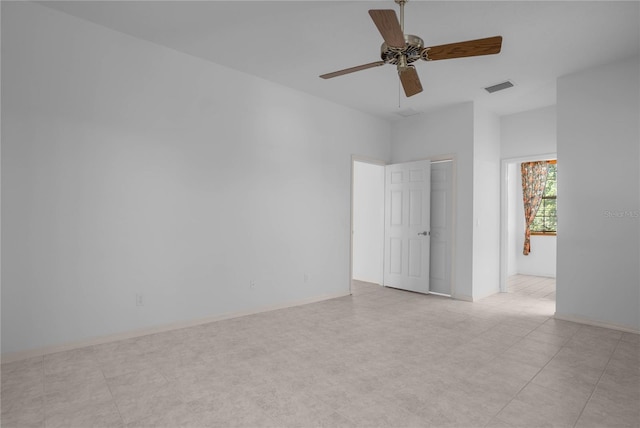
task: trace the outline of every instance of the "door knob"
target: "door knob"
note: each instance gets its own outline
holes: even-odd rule
[[[419,235],[428,236],[429,234],[429,232],[428,231],[424,231],[420,233],[417,234]]]

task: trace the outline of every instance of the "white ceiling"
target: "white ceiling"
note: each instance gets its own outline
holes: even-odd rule
[[[379,49],[382,39],[366,11],[370,9],[399,9],[392,0],[380,1],[54,1],[41,2],[48,6],[133,36],[153,42],[359,110],[392,120],[400,118],[397,112],[410,109],[422,112],[450,104],[473,100],[502,115],[555,104],[557,77],[601,64],[637,55],[640,51],[640,3],[636,1],[617,2],[549,1],[411,1],[406,5],[405,32],[423,37],[427,46],[499,35],[503,36],[502,52],[498,55],[416,63],[425,92],[408,99],[401,95],[395,68],[387,65],[328,80],[319,79],[320,74],[379,60]],[[487,94],[482,88],[509,79],[517,86],[494,94]]]

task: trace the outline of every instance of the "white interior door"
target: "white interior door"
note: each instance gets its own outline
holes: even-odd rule
[[[431,164],[431,221],[430,276],[430,292],[440,294],[451,295],[451,252],[452,204],[452,161],[444,161]]]
[[[384,285],[386,286],[424,293],[429,293],[430,231],[430,160],[385,165],[385,246],[384,269]]]

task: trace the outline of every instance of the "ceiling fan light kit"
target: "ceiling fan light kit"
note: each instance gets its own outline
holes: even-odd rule
[[[395,65],[406,96],[410,97],[423,91],[422,86],[415,67],[413,63],[420,59],[428,61],[497,54],[501,51],[502,37],[498,36],[436,46],[424,47],[424,40],[416,35],[404,34],[404,7],[407,0],[394,0],[400,7],[400,21],[394,10],[389,9],[381,10],[369,10],[369,14],[384,40],[381,49],[381,61],[374,62],[321,75],[324,80],[387,64]]]

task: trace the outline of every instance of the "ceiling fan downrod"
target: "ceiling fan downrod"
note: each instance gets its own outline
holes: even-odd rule
[[[405,3],[409,0],[395,0],[396,3],[400,5],[400,26],[403,33],[404,33],[404,9]]]
[[[397,69],[398,73],[401,73],[407,69],[408,65],[407,58],[406,54],[402,53],[397,59],[398,60],[397,65]],[[405,3],[409,0],[394,0],[400,7],[400,28],[404,36],[404,9]]]

